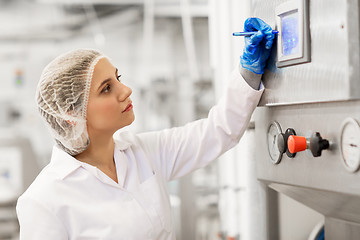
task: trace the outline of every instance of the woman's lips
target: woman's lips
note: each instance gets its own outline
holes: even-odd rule
[[[123,113],[126,112],[127,112],[133,109],[133,106],[131,101],[127,106],[123,112]]]

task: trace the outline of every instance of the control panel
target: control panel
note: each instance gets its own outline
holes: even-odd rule
[[[353,183],[356,179],[360,179],[360,113],[360,105],[358,101],[336,102],[320,103],[297,105],[295,109],[294,105],[275,106],[270,108],[258,108],[254,117],[256,126],[255,130],[258,148],[263,150],[256,151],[258,178],[262,180],[306,187],[317,188],[332,191],[338,191],[346,193],[360,192],[360,185],[343,184],[347,182]]]
[[[294,158],[297,152],[308,151],[309,156],[316,157],[320,157],[323,150],[329,149],[330,145],[329,140],[323,138],[319,132],[314,132],[308,136],[297,136],[295,130],[288,127],[284,134],[280,125],[277,121],[273,121],[268,127],[267,136],[268,154],[269,152],[270,161],[274,164],[279,164],[285,152],[289,158]],[[355,172],[359,170],[360,166],[360,124],[355,118],[346,118],[342,124],[339,138],[340,142],[339,146],[341,155],[340,159],[346,169],[350,172]]]
[[[360,232],[360,209],[358,205],[360,198],[360,149],[360,101],[345,101],[341,102],[315,103],[307,104],[276,106],[269,108],[257,108],[255,112],[255,126],[257,178],[271,188],[311,208],[325,216],[325,230],[329,239],[358,239]],[[351,225],[356,223],[355,236],[342,238],[350,230],[337,227],[333,228],[329,227],[329,219],[339,219]]]
[[[289,158],[294,158],[297,152],[309,150],[313,157],[320,157],[323,150],[329,149],[329,141],[322,138],[319,132],[312,133],[310,137],[297,136],[295,130],[289,127],[284,133],[281,132],[281,128],[280,124],[276,121],[275,121],[270,124],[268,131],[268,144],[269,154],[273,163],[276,164],[280,163],[281,157],[282,159],[282,154],[286,152]],[[348,148],[350,146],[346,145]]]

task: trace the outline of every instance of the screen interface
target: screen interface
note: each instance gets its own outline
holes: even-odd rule
[[[284,56],[292,55],[298,53],[300,49],[299,46],[299,39],[298,18],[298,12],[299,11],[295,10],[281,15],[282,37],[282,51]]]

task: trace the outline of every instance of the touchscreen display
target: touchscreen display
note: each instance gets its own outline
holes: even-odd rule
[[[299,46],[299,39],[298,18],[298,12],[299,11],[295,10],[281,15],[282,37],[282,51],[284,56],[292,55],[298,53],[300,49]]]

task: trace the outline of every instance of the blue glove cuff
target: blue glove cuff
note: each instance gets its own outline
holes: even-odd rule
[[[249,63],[249,59],[244,59],[244,56],[241,56],[240,59],[241,66],[246,69],[254,73],[259,74],[263,74],[265,71],[265,64],[261,64],[259,61],[255,61],[251,63]]]

